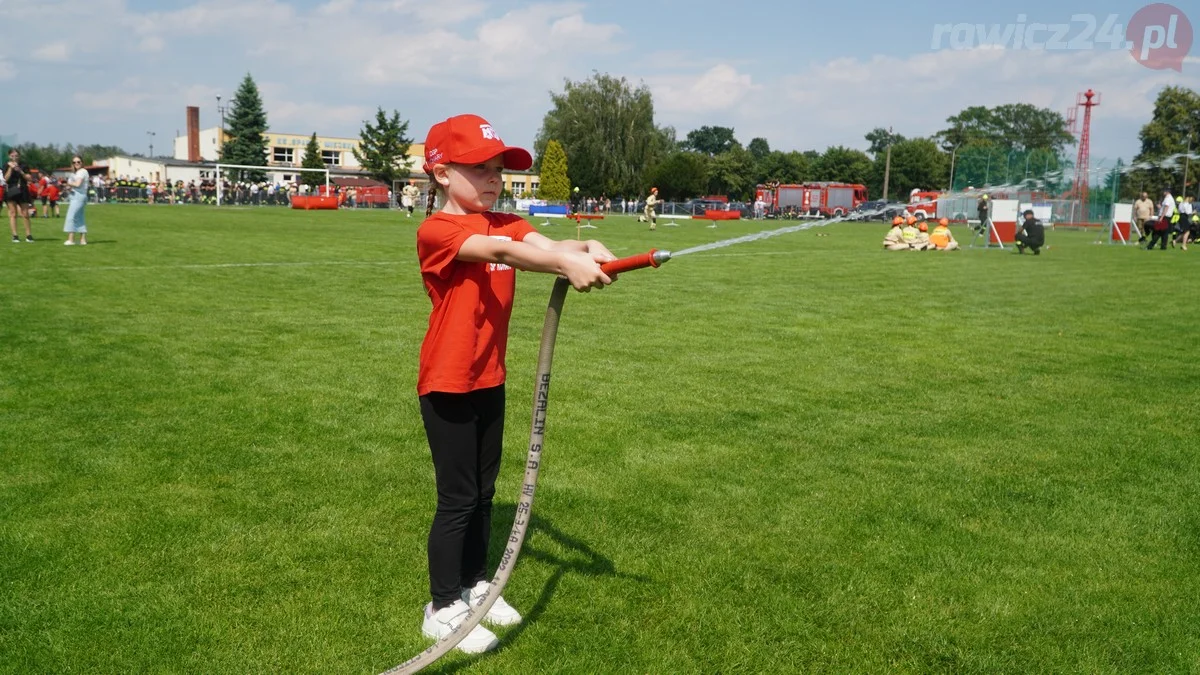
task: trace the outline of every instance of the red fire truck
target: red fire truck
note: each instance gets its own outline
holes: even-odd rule
[[[760,200],[765,203],[767,212],[775,215],[794,214],[800,216],[814,216],[837,217],[843,216],[867,200],[867,191],[865,185],[830,182],[812,182],[800,184],[757,185],[755,193],[756,201]]]
[[[918,189],[913,189],[910,194],[909,203],[906,207],[908,213],[919,219],[932,218],[938,217],[938,200],[942,193],[935,191],[922,191]]]

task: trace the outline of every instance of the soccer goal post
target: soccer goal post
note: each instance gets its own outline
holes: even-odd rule
[[[216,163],[216,205],[221,206],[223,198],[223,190],[222,173],[223,169],[245,169],[266,172],[279,172],[284,170],[278,167],[271,167],[247,165]],[[325,177],[325,193],[329,194],[330,178],[330,170],[326,168],[322,169],[309,168],[289,167],[285,171],[289,173],[296,172],[314,172],[323,173]]]

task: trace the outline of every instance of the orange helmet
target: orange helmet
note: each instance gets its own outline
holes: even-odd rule
[[[939,225],[944,226],[948,226],[949,222],[948,218],[943,217],[938,221]]]
[[[906,222],[908,225],[912,225],[916,223],[916,218],[911,215],[907,217]]]
[[[923,232],[927,232],[928,231],[928,227],[927,223],[923,222],[922,221],[918,227],[919,231]]]
[[[899,216],[895,216],[893,219],[892,224],[896,226],[903,224],[904,220],[903,218]]]

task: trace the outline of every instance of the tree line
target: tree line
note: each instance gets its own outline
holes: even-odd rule
[[[551,106],[544,117],[534,143],[535,171],[541,174],[538,198],[566,200],[575,186],[589,196],[639,196],[655,185],[662,199],[678,200],[705,195],[724,195],[736,200],[751,200],[756,184],[832,181],[864,184],[873,198],[887,196],[903,200],[911,190],[1015,183],[1037,175],[1040,187],[1050,193],[1070,189],[1072,164],[1063,151],[1075,141],[1062,114],[1023,103],[987,107],[974,105],[946,119],[946,127],[931,136],[909,138],[890,129],[876,128],[866,133],[867,151],[839,146],[804,151],[772,149],[767,138],[756,137],[743,144],[729,126],[700,126],[679,139],[674,128],[655,123],[653,99],[648,88],[608,74],[596,73],[580,82],[565,80],[563,92],[551,92]],[[1129,166],[1120,161],[1102,181],[1101,194],[1128,200],[1142,191],[1194,191],[1200,167],[1190,171],[1189,153],[1200,157],[1200,92],[1172,85],[1159,92],[1152,117],[1139,134],[1142,149]],[[355,158],[369,175],[390,185],[410,175],[408,124],[394,109],[389,116],[380,106],[373,121],[364,121]],[[267,167],[267,117],[254,79],[247,73],[232,100],[222,153],[223,162]],[[26,165],[47,170],[69,166],[72,155],[80,154],[86,163],[123,153],[119,147],[98,145],[62,146],[18,145]],[[325,168],[315,131],[305,151],[304,168]],[[234,178],[261,181],[266,171],[247,170]],[[320,173],[304,173],[301,181],[313,184],[324,182]]]

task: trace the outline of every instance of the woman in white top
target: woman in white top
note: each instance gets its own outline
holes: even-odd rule
[[[70,188],[69,205],[63,230],[69,235],[64,245],[75,245],[74,237],[77,232],[80,236],[79,245],[87,245],[86,234],[87,230],[84,218],[84,208],[87,201],[90,179],[80,157],[76,156],[72,160],[72,166],[73,172],[67,180],[67,184]]]

